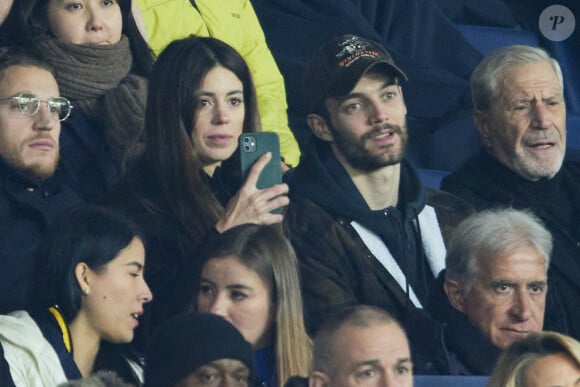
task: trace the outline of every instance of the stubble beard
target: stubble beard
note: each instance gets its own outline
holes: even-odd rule
[[[333,133],[335,145],[337,149],[343,156],[350,166],[364,172],[372,172],[387,166],[399,164],[404,156],[408,141],[408,134],[406,122],[402,125],[384,124],[378,125],[363,135],[358,139],[350,133],[345,131],[342,132],[333,127],[331,129]],[[396,144],[389,144],[379,148],[380,152],[374,153],[366,147],[367,142],[372,141],[372,138],[386,130],[390,130],[399,137],[399,147],[397,148]]]
[[[522,152],[518,152],[514,161],[514,166],[518,174],[523,174],[523,177],[532,181],[542,179],[551,179],[560,169],[562,165],[564,157],[564,152],[554,155],[551,160],[542,160],[538,158],[531,152],[526,151],[528,146],[541,141],[552,141],[561,148],[562,144],[558,133],[554,131],[532,135],[525,135],[522,139]]]

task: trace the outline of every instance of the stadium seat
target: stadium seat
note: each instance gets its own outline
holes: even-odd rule
[[[488,377],[476,376],[442,376],[418,375],[414,377],[414,386],[417,387],[485,387],[488,381]]]

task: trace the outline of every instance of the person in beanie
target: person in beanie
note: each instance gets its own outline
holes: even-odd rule
[[[252,347],[237,330],[234,326],[219,316],[207,313],[189,313],[175,316],[162,324],[154,331],[151,339],[145,374],[145,387],[164,387],[173,386],[177,387],[216,386],[226,385],[244,387],[252,385],[254,364],[253,360],[254,356]]]

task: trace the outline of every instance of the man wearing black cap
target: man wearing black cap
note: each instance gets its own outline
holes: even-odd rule
[[[145,381],[145,387],[187,387],[220,386],[248,387],[254,385],[252,376],[254,364],[254,355],[252,347],[237,330],[234,326],[219,316],[206,313],[190,313],[176,316],[160,325],[154,332],[151,340],[149,352],[146,360]]]
[[[409,332],[411,341],[428,347],[431,339],[431,322],[421,308],[428,303],[430,289],[444,265],[447,234],[464,217],[472,211],[470,206],[449,194],[423,188],[415,170],[404,157],[407,141],[406,110],[401,83],[407,78],[383,47],[376,42],[352,35],[346,35],[334,39],[320,49],[307,67],[304,82],[305,96],[309,110],[307,121],[315,136],[290,181],[291,203],[285,220],[289,236],[300,260],[306,319],[310,330],[314,332],[325,315],[343,307],[358,304],[368,304],[382,307],[402,322]],[[426,362],[424,372],[432,372],[433,363]],[[421,355],[414,352],[415,364],[421,364]]]

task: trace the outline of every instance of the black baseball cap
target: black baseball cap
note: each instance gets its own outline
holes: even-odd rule
[[[380,43],[353,35],[342,35],[329,41],[318,50],[306,67],[303,87],[308,113],[318,113],[327,97],[339,97],[345,95],[351,91],[362,76],[374,66],[384,66],[386,70],[392,73],[398,78],[407,80],[406,74],[395,64],[393,59]]]

